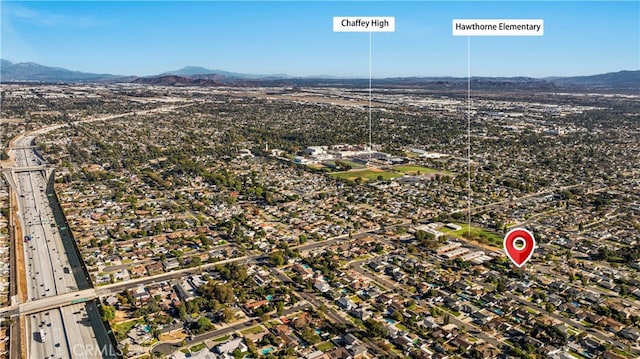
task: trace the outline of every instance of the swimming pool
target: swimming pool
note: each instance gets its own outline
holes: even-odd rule
[[[266,355],[268,354],[274,350],[274,347],[267,347],[269,348],[265,348],[260,351],[261,355]]]

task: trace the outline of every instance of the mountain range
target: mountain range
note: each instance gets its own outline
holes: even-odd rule
[[[57,67],[50,67],[30,62],[22,63],[15,63],[2,59],[0,63],[0,83],[28,82],[51,83],[130,82],[148,84],[182,86],[257,85],[255,84],[276,86],[289,85],[336,85],[357,86],[366,85],[365,79],[344,79],[322,76],[301,78],[280,74],[265,75],[247,74],[209,69],[202,67],[188,66],[178,70],[164,72],[158,75],[142,77],[79,72]],[[525,77],[472,77],[472,83],[476,89],[487,87],[493,89],[530,88],[553,90],[574,86],[587,89],[618,90],[640,92],[640,70],[622,71],[588,76],[535,78]],[[449,77],[406,77],[404,78],[394,78],[376,79],[376,85],[433,86],[451,86],[458,87],[462,82],[466,83],[467,78]]]
[[[114,80],[124,78],[123,76],[107,74],[100,74],[79,72],[57,67],[49,67],[31,62],[19,63],[13,63],[7,60],[2,59],[0,62],[0,82],[4,83],[11,82],[20,82],[24,81],[29,82],[97,82]]]

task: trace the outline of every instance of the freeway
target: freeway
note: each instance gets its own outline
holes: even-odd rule
[[[53,214],[49,206],[44,202],[48,199],[43,195],[47,180],[38,172],[29,171],[15,174],[19,197],[18,204],[20,211],[20,221],[25,240],[24,248],[26,261],[27,285],[28,298],[35,300],[42,297],[53,296],[65,293],[75,288],[74,278],[66,275],[64,268],[70,266],[65,256],[59,254],[60,249],[64,252],[60,237],[53,228]],[[36,160],[28,157],[28,150],[21,150],[17,157],[18,163]]]
[[[52,169],[37,152],[33,141],[35,137],[66,126],[102,121],[140,114],[170,111],[187,105],[165,106],[149,110],[97,117],[43,127],[17,136],[10,141],[8,148],[9,159],[1,168],[11,188],[18,196],[17,224],[22,230],[24,237],[13,240],[25,240],[23,247],[25,261],[17,266],[19,270],[15,275],[14,281],[26,274],[26,303],[0,308],[2,318],[28,314],[22,322],[25,329],[24,337],[17,340],[25,340],[23,357],[42,357],[77,358],[114,357],[116,356],[94,302],[83,303],[89,310],[84,321],[78,317],[79,313],[75,305],[66,307],[71,303],[65,295],[90,287],[70,234],[61,232],[57,225],[64,222],[62,213],[54,212],[50,199],[52,187],[49,178]],[[39,336],[46,316],[48,325],[55,334],[51,334],[51,340],[46,340],[49,336]],[[12,341],[11,356],[17,356],[19,343]],[[89,300],[95,298],[95,292],[85,294]],[[76,352],[76,348],[84,348],[85,354]],[[80,325],[85,322],[90,325]]]
[[[59,307],[59,302],[80,288],[87,288],[86,278],[77,269],[81,267],[81,262],[74,251],[71,243],[64,243],[47,192],[49,184],[48,174],[42,168],[46,163],[32,148],[33,136],[23,136],[12,143],[20,148],[11,150],[16,166],[12,168],[14,190],[18,195],[18,219],[24,238],[15,238],[24,241],[24,270],[26,278],[27,302],[20,304],[19,314],[34,313],[26,316],[24,322],[26,341],[25,345],[26,357],[56,357],[60,358],[95,357],[94,353],[87,356],[72,352],[76,348],[85,347],[95,348],[111,346],[97,309],[86,312],[86,322],[94,325],[81,325],[81,319],[76,319],[77,306]]]
[[[98,310],[94,302],[87,302],[39,312],[28,316],[28,322],[33,329],[27,339],[30,357],[46,358],[50,356],[54,358],[80,358],[84,359],[95,358],[101,354],[116,354],[113,350],[109,353],[107,349],[103,349],[104,353],[97,346],[97,342],[103,342],[109,338],[104,337],[99,340],[95,337],[96,333],[100,336],[100,332],[94,332],[93,328],[102,324],[97,314]]]

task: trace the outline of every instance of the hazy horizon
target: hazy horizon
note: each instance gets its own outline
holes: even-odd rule
[[[467,38],[451,36],[451,20],[458,18],[516,18],[543,19],[545,24],[544,37],[471,37],[470,42],[471,75],[481,77],[550,77],[585,76],[640,68],[640,3],[628,1],[608,2],[577,1],[561,2],[458,2],[205,2],[20,2],[2,1],[2,57],[14,63],[27,62],[85,72],[132,76],[148,76],[192,66],[246,74],[285,74],[296,77],[326,76],[340,78],[367,78],[369,71],[369,33],[334,33],[331,26],[332,16],[396,16],[396,31],[392,33],[372,33],[372,74],[374,78],[405,77],[467,77]]]
[[[241,73],[224,69],[207,68],[206,66],[192,65],[186,65],[179,68],[166,70],[155,74],[143,75],[123,75],[115,73],[109,73],[104,71],[90,72],[93,74],[100,74],[127,77],[145,77],[168,76],[174,75],[177,76],[191,76],[189,75],[176,75],[171,73],[188,68],[202,68],[214,72],[231,73],[240,75],[244,75],[260,77],[270,77],[285,76],[289,78],[300,79],[337,79],[364,80],[368,79],[368,76],[337,76],[325,74],[320,74],[300,76],[296,76],[285,73],[275,73],[267,74],[251,72],[245,73]],[[640,69],[622,69],[605,73],[596,73],[572,75],[571,76],[553,75],[541,77],[536,77],[517,75],[510,76],[478,75],[472,75],[471,78],[522,78],[543,79],[573,77],[582,77],[600,75],[611,73],[640,71]],[[468,76],[438,75],[409,75],[405,76],[371,77],[374,79],[411,78],[445,78],[466,79]],[[72,71],[79,71],[75,69],[62,66],[51,66],[32,61],[16,62],[5,58],[0,59],[8,61],[13,64],[28,63],[32,63],[53,68],[59,68]],[[197,73],[196,75],[206,75],[210,73]],[[86,73],[88,72],[80,71]]]

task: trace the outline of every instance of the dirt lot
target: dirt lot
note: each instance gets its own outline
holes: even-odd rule
[[[18,284],[18,295],[20,302],[24,303],[27,298],[27,288],[26,281],[24,251],[23,249],[22,232],[17,219],[18,217],[17,197],[14,191],[11,191],[13,207],[12,209],[13,223],[15,223],[15,233],[14,238],[16,258],[17,268],[17,275],[15,279]]]
[[[187,334],[184,329],[179,330],[181,331],[177,331],[160,335],[159,337],[159,341],[179,341],[187,337]]]
[[[116,310],[116,312],[115,317],[113,321],[115,323],[119,323],[133,318],[131,317],[130,317],[126,311],[118,310]]]

